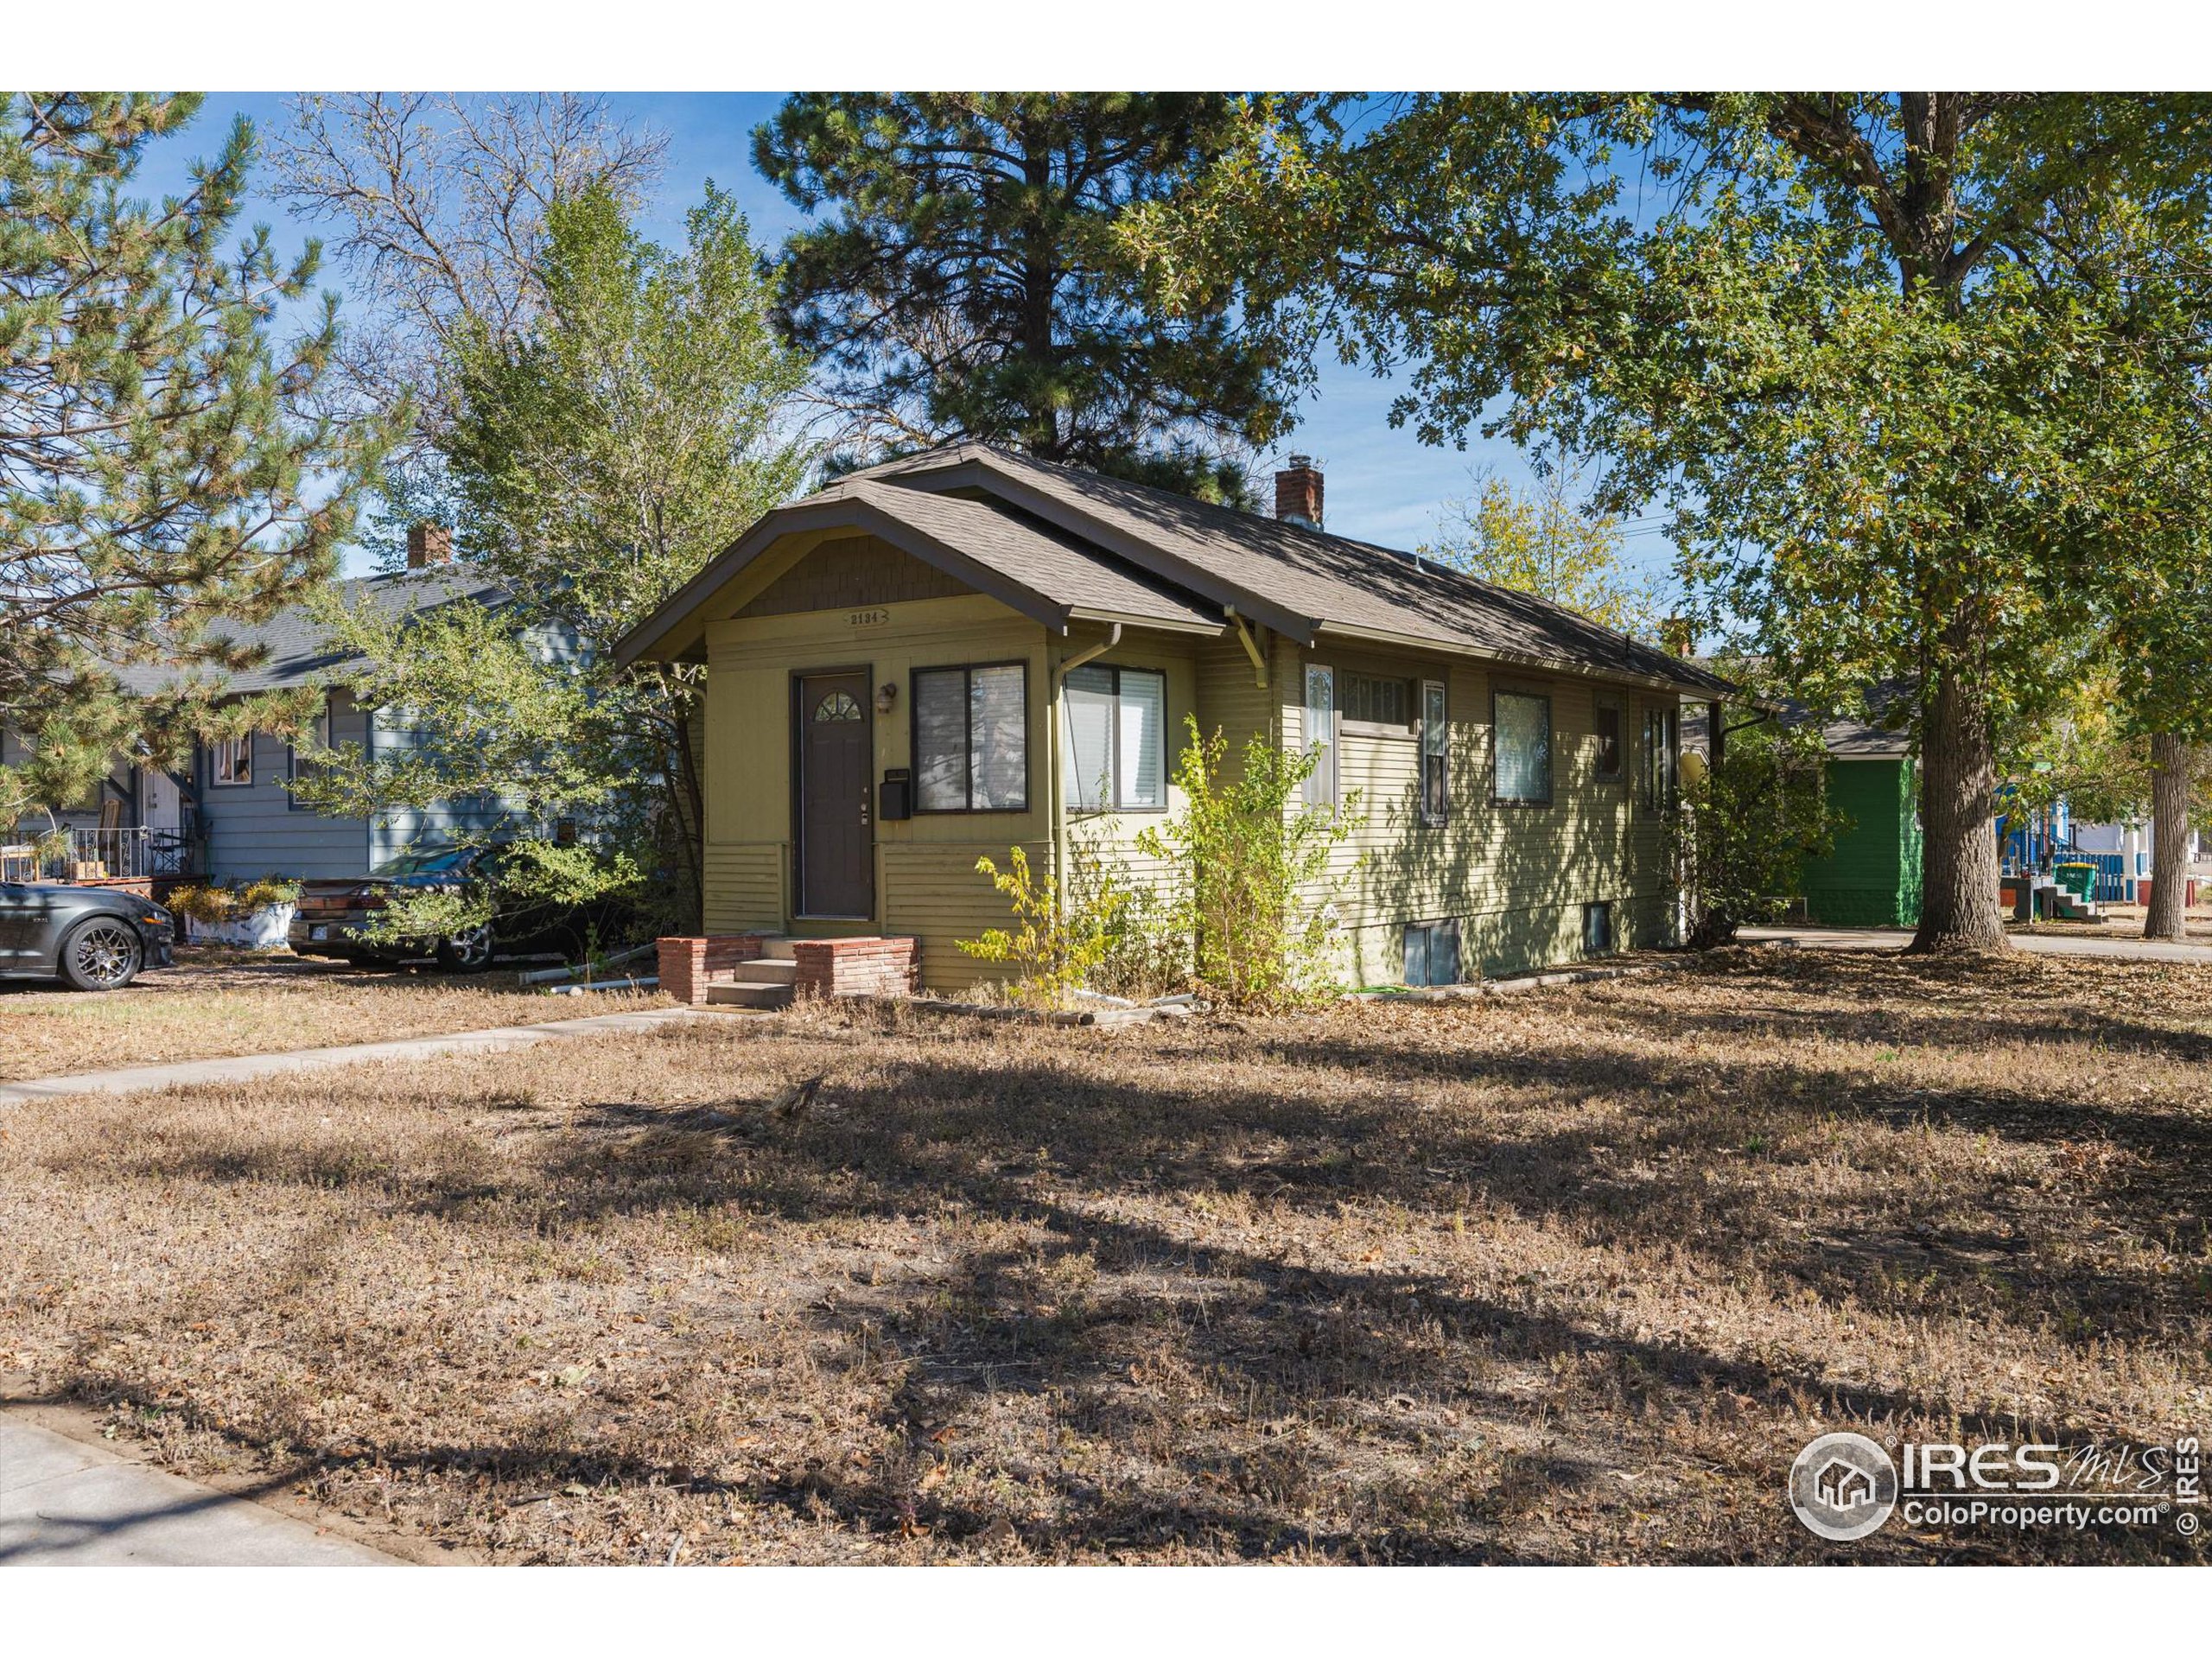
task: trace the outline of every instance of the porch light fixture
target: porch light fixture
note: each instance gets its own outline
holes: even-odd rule
[[[889,715],[895,704],[898,695],[898,688],[895,683],[885,682],[878,688],[874,700],[875,710],[881,715]]]

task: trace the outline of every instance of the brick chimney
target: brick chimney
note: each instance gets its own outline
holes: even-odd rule
[[[1324,475],[1313,464],[1311,457],[1301,454],[1288,455],[1287,467],[1275,473],[1275,516],[1278,519],[1317,529],[1323,527]]]
[[[407,564],[410,569],[419,569],[433,565],[448,563],[452,558],[451,532],[447,525],[425,522],[410,525],[407,537]]]

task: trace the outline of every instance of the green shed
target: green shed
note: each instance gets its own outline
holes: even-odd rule
[[[1919,922],[1921,905],[1922,839],[1914,760],[1905,735],[1848,719],[1828,721],[1821,730],[1827,757],[1826,777],[1829,801],[1848,821],[1838,831],[1831,855],[1808,862],[1802,874],[1802,890],[1810,918],[1825,925],[1851,927],[1913,927]]]

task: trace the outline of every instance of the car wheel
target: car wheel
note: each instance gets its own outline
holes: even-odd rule
[[[480,972],[492,966],[493,949],[493,926],[487,922],[451,936],[437,944],[435,956],[439,965],[448,971],[461,973]]]
[[[135,928],[119,918],[101,917],[80,924],[65,938],[60,949],[59,964],[61,978],[74,989],[91,992],[113,991],[129,985],[143,963],[143,944]]]

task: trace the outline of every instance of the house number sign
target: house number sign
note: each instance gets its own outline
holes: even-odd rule
[[[891,618],[887,609],[878,607],[849,612],[849,625],[855,628],[865,628],[880,626],[887,624]]]

